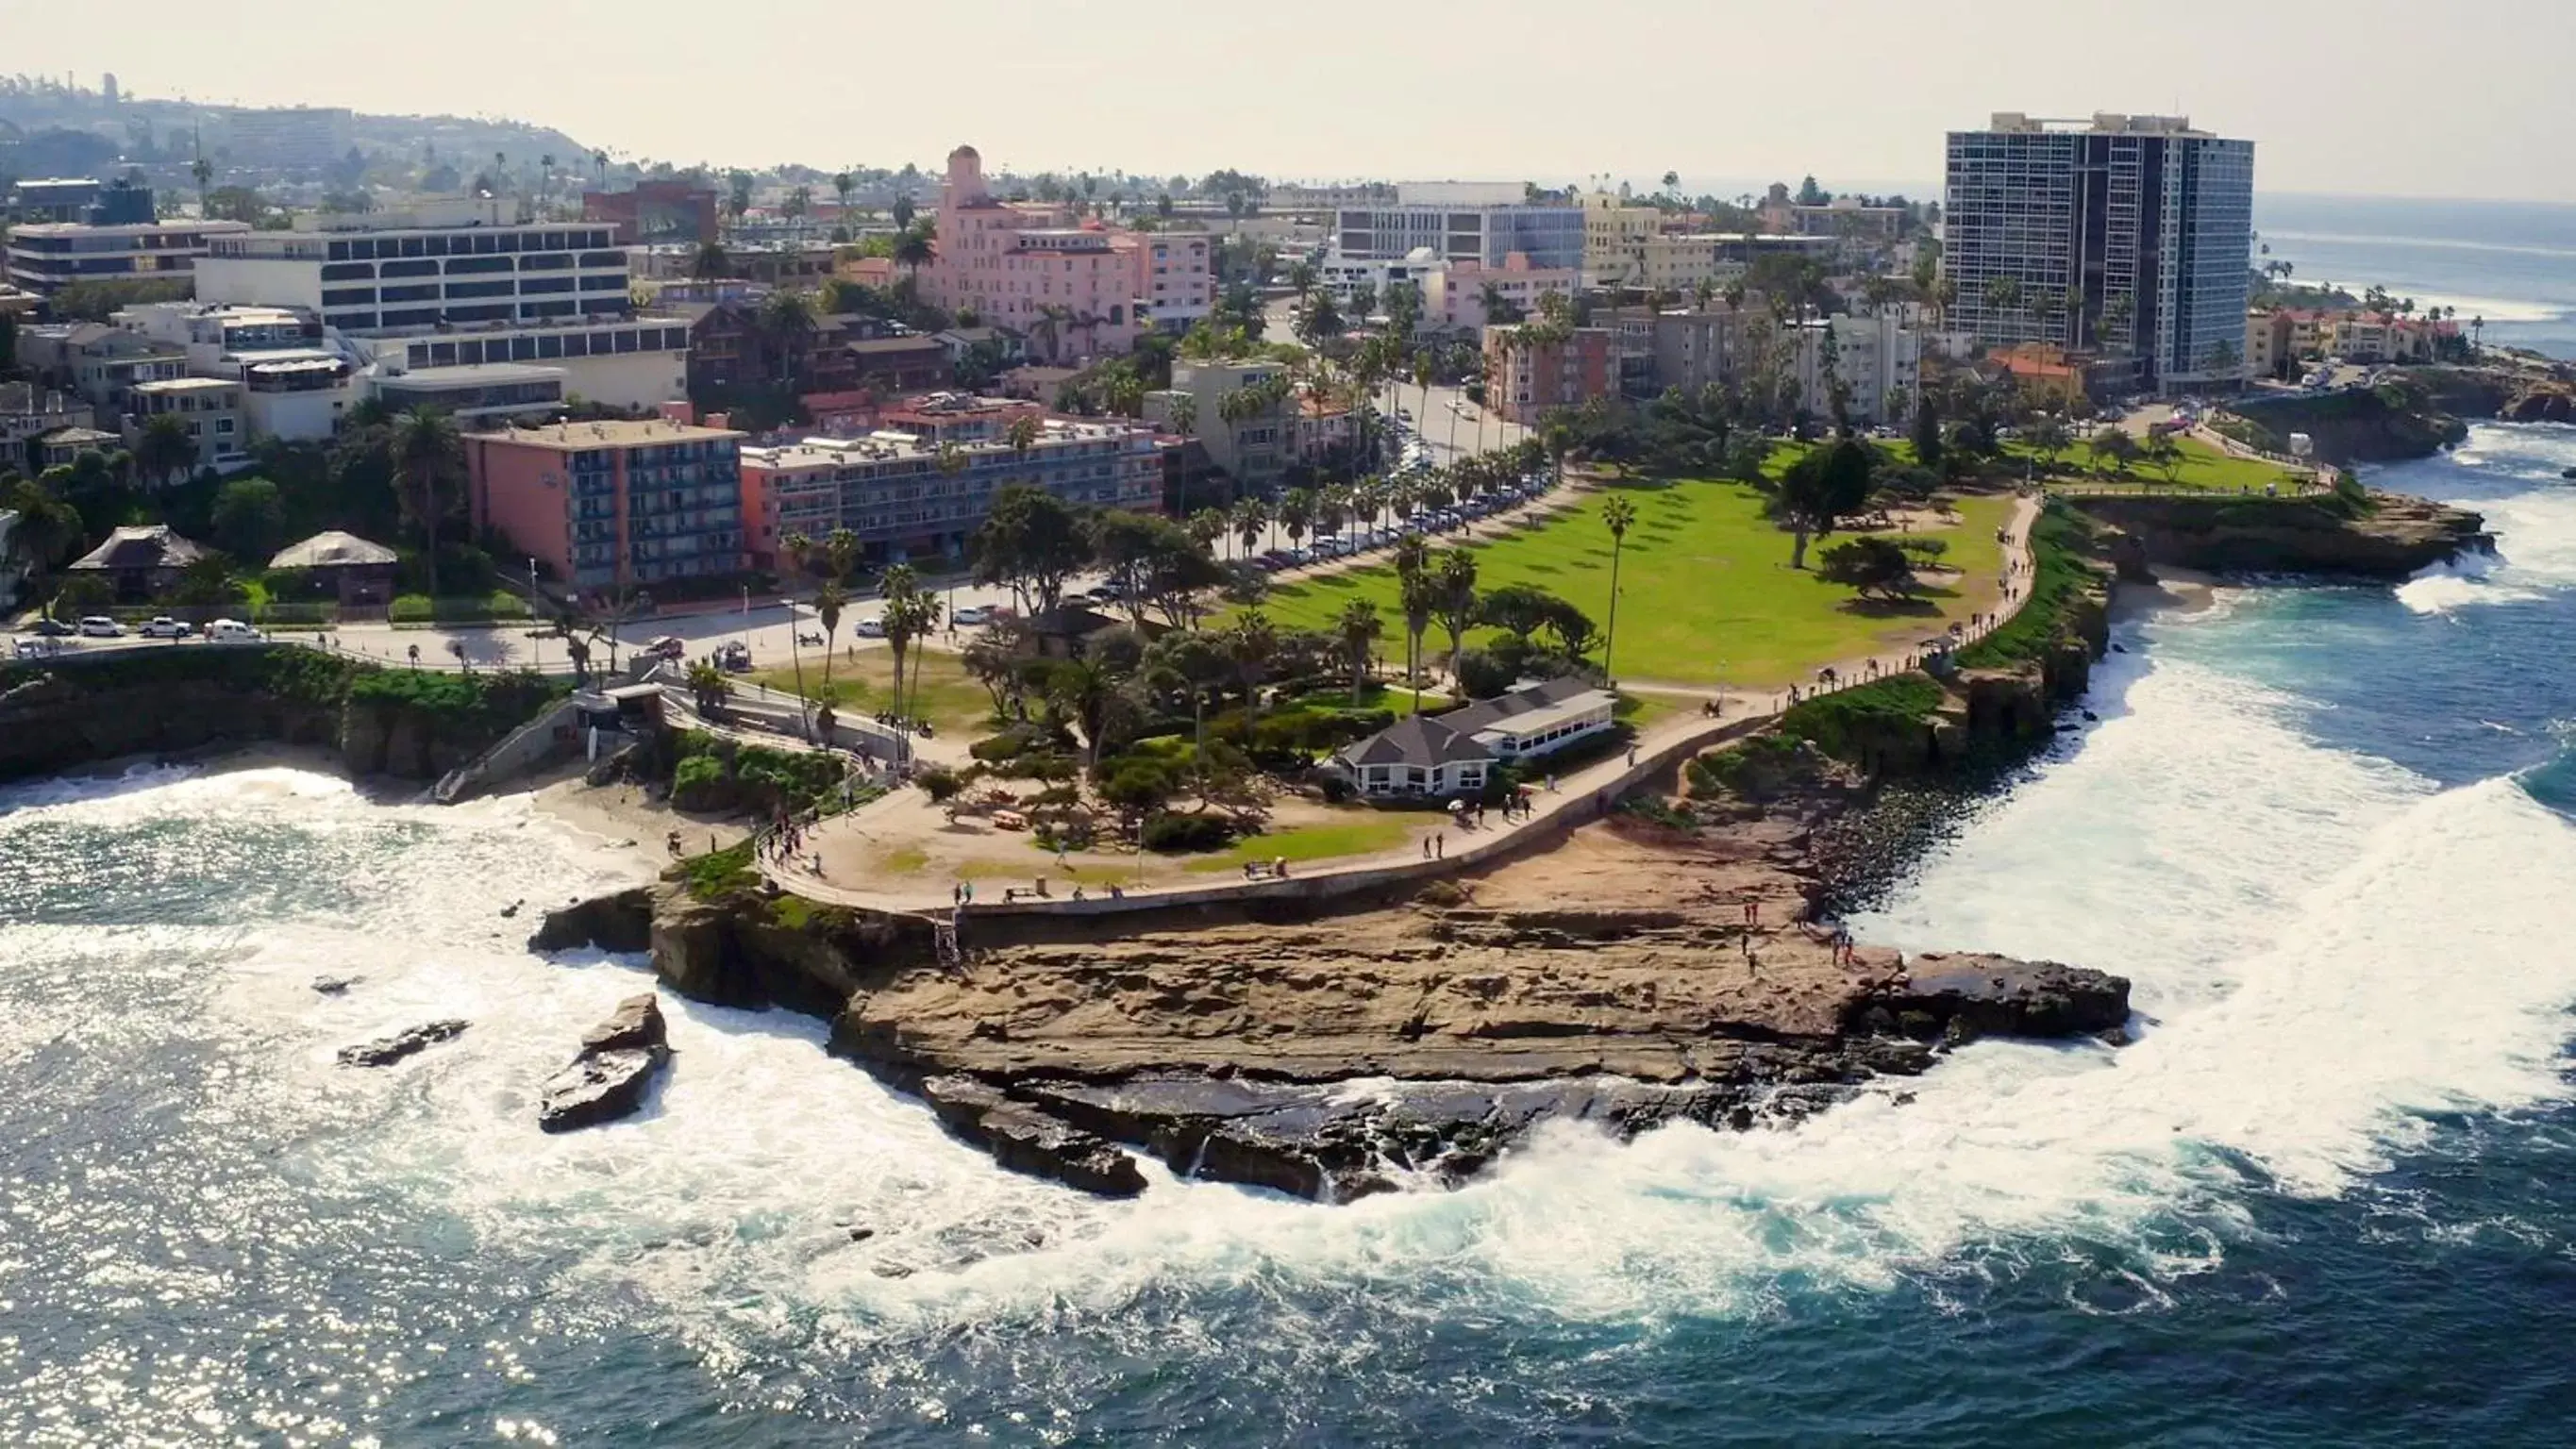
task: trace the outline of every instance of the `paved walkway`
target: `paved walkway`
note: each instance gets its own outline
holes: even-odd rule
[[[1690,715],[1667,720],[1638,738],[1630,750],[1533,791],[1530,815],[1518,821],[1451,833],[1456,846],[1435,859],[1422,859],[1416,849],[1322,862],[1279,879],[1240,880],[1229,877],[1203,884],[1141,887],[1114,898],[1102,893],[1004,902],[978,898],[968,917],[1048,913],[1085,914],[1275,897],[1323,898],[1400,881],[1448,875],[1504,856],[1597,817],[1628,791],[1716,743],[1745,735],[1782,714],[1792,702],[1791,693],[1659,686],[1628,679],[1622,688],[1688,694],[1721,702],[1718,716]],[[759,868],[781,887],[817,901],[876,911],[916,914],[949,910],[952,882],[926,879],[864,890],[816,877],[803,863],[763,859]],[[2003,584],[2009,593],[1981,623],[1961,628],[1957,640],[1974,643],[2012,619],[2027,602],[2032,565],[2028,535],[2040,509],[2037,498],[2022,496],[2008,523]],[[1793,692],[1801,700],[1847,688],[1914,666],[1923,650],[1862,656],[1819,668],[1817,687]],[[884,802],[816,828],[844,828]],[[1031,877],[1045,874],[1044,856],[1032,851]]]

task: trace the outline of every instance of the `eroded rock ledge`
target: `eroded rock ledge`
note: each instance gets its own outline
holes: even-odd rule
[[[1846,964],[1806,921],[1820,888],[1813,833],[1835,801],[1786,801],[1692,836],[1621,823],[1585,827],[1561,846],[1407,900],[1362,904],[1328,917],[1140,912],[1117,918],[966,920],[967,962],[940,966],[926,921],[831,911],[800,912],[793,929],[757,896],[710,906],[667,884],[652,897],[651,939],[658,974],[682,994],[731,1005],[780,1004],[831,1018],[833,1050],[931,1105],[951,1131],[1011,1167],[1111,1195],[1145,1190],[1140,1153],[1175,1173],[1261,1186],[1320,1201],[1344,1201],[1405,1183],[1464,1182],[1550,1121],[1577,1121],[1625,1138],[1677,1119],[1737,1130],[1791,1120],[1927,1068],[1948,1048],[1987,1034],[2069,1038],[2119,1032],[2128,1017],[2128,983],[2092,970],[1986,956],[1898,956],[1867,948]],[[616,908],[550,916],[538,938],[556,948],[632,927],[633,898]]]

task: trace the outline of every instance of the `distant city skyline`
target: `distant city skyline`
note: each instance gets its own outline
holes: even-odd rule
[[[1828,188],[1937,195],[1943,134],[2002,110],[2081,117],[2097,110],[2189,114],[2203,128],[2256,141],[2263,191],[2576,202],[2576,172],[2536,165],[2576,123],[2576,94],[2562,85],[2564,14],[2541,0],[2503,0],[2441,16],[2441,54],[2477,57],[2474,70],[2444,71],[2438,55],[2389,55],[2387,38],[2420,31],[2425,13],[2407,0],[2178,0],[2147,10],[2084,14],[2052,0],[1981,0],[1971,13],[1888,0],[1821,0],[1799,7],[1604,0],[1575,15],[1528,0],[1491,0],[1458,44],[1387,33],[1382,9],[1329,0],[1286,11],[1209,12],[1175,28],[1166,9],[1113,0],[1069,8],[1039,0],[988,0],[968,24],[939,8],[869,13],[862,28],[819,0],[775,0],[737,27],[726,14],[633,7],[605,27],[558,0],[451,0],[435,26],[374,10],[243,0],[226,26],[197,25],[175,0],[131,0],[112,32],[74,24],[14,28],[6,67],[97,82],[112,70],[128,94],[250,105],[330,104],[379,113],[496,115],[556,128],[622,157],[733,165],[935,165],[953,144],[973,141],[995,168],[1200,174],[1223,166],[1280,178],[1579,180],[1593,176],[1818,177]],[[1010,48],[974,47],[982,36],[1013,36]]]

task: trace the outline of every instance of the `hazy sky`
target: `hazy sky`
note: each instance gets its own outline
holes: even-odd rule
[[[430,7],[323,0],[122,0],[98,13],[0,0],[0,70],[117,74],[128,90],[214,101],[337,104],[375,111],[505,114],[553,125],[620,155],[728,163],[931,164],[956,142],[973,141],[992,165],[1197,173],[1223,165],[1280,177],[1449,177],[1560,182],[1592,175],[1794,179],[1807,171],[1843,188],[1937,182],[1942,132],[2002,108],[2055,115],[2183,109],[2204,127],[2256,140],[2263,190],[2576,200],[2566,141],[2576,133],[2576,9],[2563,0],[2179,0],[2118,4],[2081,0],[1487,0],[1459,3],[1070,0],[746,0],[718,7],[658,0],[441,0]]]

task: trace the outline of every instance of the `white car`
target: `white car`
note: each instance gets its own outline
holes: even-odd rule
[[[956,610],[951,620],[954,625],[968,628],[981,627],[991,622],[994,610],[986,606],[968,606]]]
[[[882,639],[886,637],[885,625],[882,617],[872,615],[859,620],[854,627],[854,632],[857,637],[867,639]]]
[[[258,642],[261,636],[254,627],[241,621],[229,619],[216,619],[207,626],[204,637],[210,643]]]
[[[193,626],[187,622],[174,619],[168,616],[157,616],[140,627],[139,632],[143,637],[173,639],[183,638],[193,632]]]
[[[108,616],[85,616],[79,620],[77,628],[82,637],[122,638],[126,632],[123,626]]]

